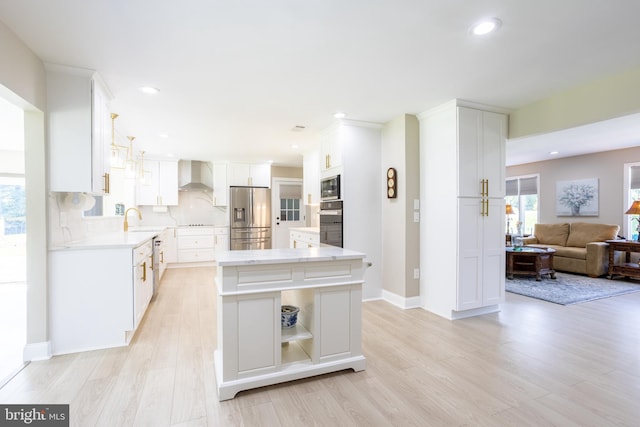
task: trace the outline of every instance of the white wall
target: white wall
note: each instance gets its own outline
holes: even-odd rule
[[[26,360],[47,357],[48,353],[47,264],[46,177],[46,161],[44,115],[46,104],[44,65],[40,59],[0,21],[0,97],[24,109],[25,156],[27,225],[28,229],[27,238],[27,346],[24,351]]]

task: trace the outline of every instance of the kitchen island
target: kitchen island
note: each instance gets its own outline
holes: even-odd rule
[[[324,248],[231,251],[220,255],[216,261],[217,313],[217,349],[215,353],[216,380],[219,400],[231,399],[240,391],[347,369],[364,370],[366,361],[361,351],[361,304],[365,254],[340,248],[328,247]],[[284,304],[299,307],[297,324],[291,328],[281,328],[281,308]]]

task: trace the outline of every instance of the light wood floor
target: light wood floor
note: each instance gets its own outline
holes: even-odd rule
[[[33,362],[0,391],[0,403],[71,403],[71,425],[86,426],[178,425],[191,426],[270,426],[351,425],[374,426],[638,426],[640,418],[640,293],[600,300],[566,307],[510,294],[500,313],[451,322],[420,309],[404,311],[382,301],[363,303],[363,350],[367,360],[367,370],[357,373],[347,371],[240,393],[233,401],[217,402],[213,358],[216,339],[215,294],[213,284],[213,268],[167,270],[157,299],[152,304],[130,347],[59,356],[43,362]]]

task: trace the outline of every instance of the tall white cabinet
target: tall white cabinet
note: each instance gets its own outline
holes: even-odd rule
[[[504,298],[505,256],[504,242],[505,144],[507,129],[507,116],[502,110],[459,100],[453,100],[441,106],[420,114],[421,198],[423,207],[421,221],[421,292],[422,304],[425,309],[447,318],[454,319],[497,311]]]

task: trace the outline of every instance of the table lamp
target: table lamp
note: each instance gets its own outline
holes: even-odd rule
[[[511,233],[510,232],[510,215],[514,214],[515,213],[513,208],[512,205],[508,204],[507,203],[505,207],[505,211],[507,218],[507,234]]]
[[[636,200],[632,204],[630,208],[625,212],[625,214],[636,215],[640,215],[640,201]],[[636,217],[631,219],[634,220],[638,221],[638,225],[636,230],[638,234],[636,239],[639,243],[640,241],[640,217]]]

